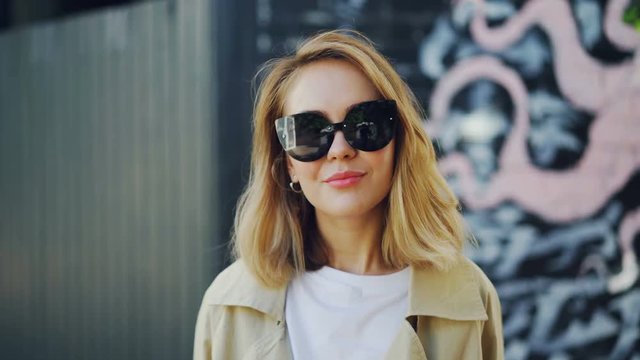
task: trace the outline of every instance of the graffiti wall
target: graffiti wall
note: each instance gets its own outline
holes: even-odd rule
[[[462,201],[465,217],[480,245],[468,247],[468,255],[484,269],[497,287],[503,306],[505,346],[507,359],[640,359],[640,291],[638,251],[640,247],[640,33],[622,21],[624,12],[632,5],[629,0],[563,0],[349,1],[301,2],[258,0],[258,53],[265,59],[291,48],[300,37],[325,28],[348,27],[363,31],[376,42],[415,91],[430,117],[424,122],[439,151],[440,166]]]
[[[640,355],[640,289],[638,282],[637,236],[640,229],[640,34],[621,23],[626,2],[529,0],[516,7],[513,3],[466,0],[454,3],[450,12],[440,16],[419,49],[421,71],[436,83],[428,102],[432,120],[426,126],[437,137],[443,153],[439,163],[464,203],[467,219],[482,245],[469,253],[497,284],[503,305],[506,354],[509,359],[550,358],[597,358],[626,359]]]

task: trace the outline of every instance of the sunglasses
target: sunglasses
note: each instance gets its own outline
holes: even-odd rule
[[[355,149],[369,152],[382,149],[391,141],[394,136],[396,124],[397,110],[395,100],[375,100],[357,104],[350,108],[342,123],[331,123],[322,113],[315,111],[301,113],[283,117],[275,120],[275,126],[279,142],[288,155],[299,161],[308,162],[317,160],[325,156],[328,152],[334,139],[335,132],[340,130],[351,147]]]

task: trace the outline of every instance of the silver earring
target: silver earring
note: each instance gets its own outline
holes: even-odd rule
[[[298,187],[300,188],[296,189],[295,184],[298,184],[299,186],[299,183],[290,182],[289,185],[289,186],[293,192],[298,193],[302,193],[302,190],[300,186]]]

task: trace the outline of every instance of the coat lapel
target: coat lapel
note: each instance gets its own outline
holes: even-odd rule
[[[412,267],[411,271],[409,293],[409,305],[406,320],[402,325],[387,354],[386,359],[427,360],[427,356],[438,359],[447,358],[442,353],[443,347],[453,344],[465,344],[469,336],[469,321],[485,320],[488,318],[480,292],[480,287],[474,274],[473,265],[467,260],[463,258],[455,267],[448,271],[441,271],[431,268],[424,269]],[[459,350],[449,348],[444,351],[450,355]]]
[[[418,336],[408,321],[404,321],[401,326],[385,357],[388,360],[427,360],[426,353]]]
[[[252,308],[268,315],[278,324],[284,324],[284,310],[286,294],[286,285],[279,288],[268,288],[262,285],[248,270],[241,260],[238,260],[227,269],[224,273],[224,279],[216,279],[220,284],[220,288],[216,293],[212,294],[210,302],[213,305],[242,306]]]
[[[480,291],[480,287],[471,264],[468,260],[462,258],[450,271],[441,271],[431,268],[423,269],[411,267],[411,272],[409,292],[409,305],[407,316],[426,316],[457,320],[484,320],[488,319]]]

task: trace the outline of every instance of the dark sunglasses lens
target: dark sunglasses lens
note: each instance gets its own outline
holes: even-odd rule
[[[343,130],[346,139],[352,147],[364,151],[376,151],[382,149],[390,142],[394,135],[397,113],[395,102],[382,100],[362,104],[357,106],[351,110],[347,116]]]
[[[285,117],[276,120],[276,129],[280,143],[288,154],[297,160],[306,162],[318,160],[326,154],[330,146],[333,139],[333,132],[330,124],[322,115],[314,113],[304,113]]]

